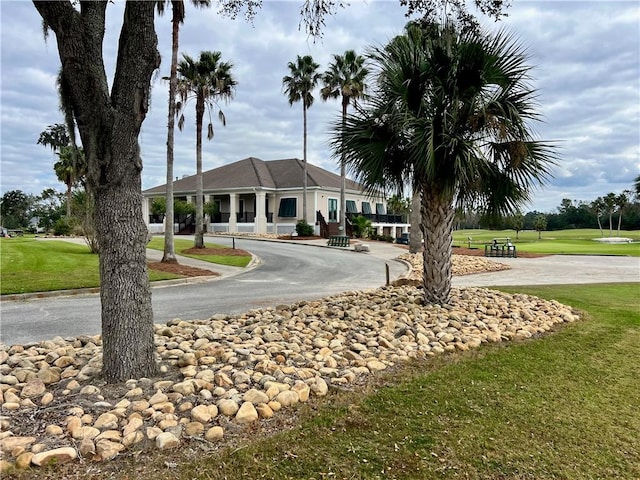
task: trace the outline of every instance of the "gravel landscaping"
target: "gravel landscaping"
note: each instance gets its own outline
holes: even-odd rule
[[[208,319],[186,321],[175,319],[155,327],[155,340],[160,371],[159,378],[130,380],[124,384],[108,385],[101,381],[101,337],[57,338],[35,344],[7,346],[0,344],[0,400],[3,404],[0,419],[0,472],[16,468],[34,468],[52,461],[104,461],[135,451],[177,448],[192,439],[209,445],[223,442],[226,434],[256,422],[270,422],[273,417],[287,415],[298,402],[307,402],[310,396],[322,397],[334,388],[346,388],[366,377],[411,359],[425,359],[431,356],[479,347],[484,343],[526,339],[543,334],[558,324],[579,320],[569,306],[525,295],[512,295],[480,288],[453,289],[451,305],[424,305],[421,288],[406,284],[360,292],[352,291],[320,300],[251,311],[235,316],[215,315]],[[480,257],[453,258],[456,275],[505,267]],[[413,257],[402,256],[415,267],[412,275],[418,275],[422,264]]]

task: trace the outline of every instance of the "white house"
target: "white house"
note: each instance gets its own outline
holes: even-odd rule
[[[303,218],[303,162],[296,158],[266,161],[250,157],[203,173],[203,188],[204,202],[215,202],[218,211],[205,223],[209,232],[289,234],[294,230],[296,223]],[[307,163],[307,222],[315,226],[316,235],[339,235],[338,229],[341,176]],[[371,197],[357,182],[347,179],[345,191],[347,220],[361,214],[370,219],[374,230],[379,234],[398,236],[409,231],[407,220],[398,215],[387,215],[385,198],[381,195]],[[154,218],[150,213],[154,198],[165,196],[166,184],[142,191],[144,216],[151,232],[161,233],[165,230],[161,218]],[[176,180],[173,185],[175,199],[195,203],[195,175]],[[179,233],[193,233],[195,224],[193,216],[184,216],[175,218],[174,232]],[[350,226],[348,221],[347,229],[349,234]]]

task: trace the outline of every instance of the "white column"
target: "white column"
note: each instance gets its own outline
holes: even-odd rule
[[[232,193],[230,196],[230,215],[228,225],[228,231],[232,233],[237,232],[237,200],[238,194]]]
[[[266,192],[260,191],[255,192],[256,198],[256,208],[254,224],[254,232],[260,234],[267,234],[267,223],[265,207]]]
[[[142,202],[142,212],[144,220],[144,221],[148,228],[150,222],[149,217],[150,207],[149,205],[152,200],[153,199],[149,198],[143,197]]]

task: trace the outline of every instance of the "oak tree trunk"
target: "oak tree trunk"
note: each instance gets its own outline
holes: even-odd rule
[[[153,317],[146,263],[146,248],[147,230],[142,214],[141,175],[142,167],[138,141],[139,131],[147,113],[152,72],[159,66],[153,2],[126,2],[112,89],[109,93],[102,53],[107,1],[81,1],[79,12],[70,2],[52,1],[34,1],[34,5],[49,28],[55,33],[62,66],[61,80],[71,94],[71,102],[88,164],[88,186],[95,199],[95,224],[100,253],[100,290],[102,309],[103,369],[104,379],[111,383],[155,374]]]
[[[455,213],[453,206],[453,199],[439,192],[435,186],[431,185],[422,189],[422,233],[424,237],[423,268],[423,279],[425,302],[436,304],[447,304],[450,298],[452,271],[452,264],[453,224]]]

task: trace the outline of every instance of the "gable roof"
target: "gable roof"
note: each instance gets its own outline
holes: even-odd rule
[[[303,188],[303,162],[297,158],[265,161],[254,157],[250,157],[245,159],[210,170],[203,172],[203,191],[212,191],[242,188],[260,187],[270,189]],[[311,164],[307,163],[307,188],[319,187],[339,189],[341,184],[341,176]],[[176,180],[173,184],[174,194],[196,192],[195,181],[197,176],[193,175]],[[141,193],[146,195],[165,193],[166,184],[147,189]],[[346,178],[346,190],[364,191],[361,184]]]

